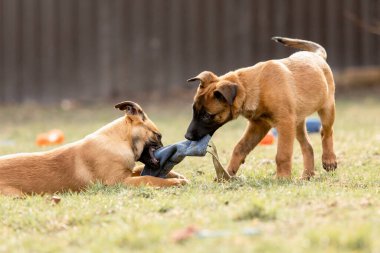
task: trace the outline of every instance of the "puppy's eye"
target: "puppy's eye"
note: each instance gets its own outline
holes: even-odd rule
[[[218,91],[216,91],[214,92],[214,96],[217,100],[221,101],[224,101],[225,99],[222,94]]]
[[[160,134],[156,134],[158,140],[161,141],[162,137],[162,135]]]
[[[212,119],[213,117],[213,115],[207,112],[205,112],[202,117],[203,119],[203,120],[207,121]]]

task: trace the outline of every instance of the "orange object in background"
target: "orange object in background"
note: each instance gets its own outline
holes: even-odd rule
[[[42,133],[37,136],[36,141],[36,145],[41,147],[46,146],[62,144],[64,141],[64,132],[58,129],[54,129],[46,133]]]
[[[272,145],[274,143],[275,139],[275,138],[272,132],[271,131],[260,141],[259,145]]]

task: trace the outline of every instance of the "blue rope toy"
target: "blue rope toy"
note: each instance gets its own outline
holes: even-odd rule
[[[160,161],[160,169],[155,169],[146,164],[140,176],[146,176],[146,175],[158,177],[165,178],[167,174],[171,171],[173,167],[179,163],[187,156],[196,156],[201,157],[206,155],[208,144],[211,138],[211,135],[207,135],[200,140],[196,141],[185,140],[171,145],[166,146],[154,151],[154,155],[156,159]]]

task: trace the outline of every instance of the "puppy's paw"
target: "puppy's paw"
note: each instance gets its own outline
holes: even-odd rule
[[[186,179],[185,176],[181,175],[181,174],[174,171],[172,171],[168,173],[167,178],[173,178],[182,179]]]
[[[190,181],[188,179],[184,178],[171,178],[167,180],[171,181],[170,182],[172,186],[182,186],[190,183]]]
[[[179,180],[181,185],[185,185],[190,184],[190,181],[189,180],[185,178],[180,178],[182,179],[177,179]]]
[[[327,172],[333,171],[337,169],[337,162],[323,162],[323,168],[327,171],[329,171]]]
[[[277,171],[276,178],[277,180],[282,181],[287,181],[292,179],[290,178],[292,178],[290,173],[278,173]]]
[[[335,155],[330,155],[332,156],[323,156],[322,159],[323,168],[327,171],[333,171],[337,169],[337,163]]]
[[[307,180],[305,181],[310,180],[314,175],[315,177],[315,172],[313,171],[304,171],[302,175],[301,180]]]
[[[232,177],[236,176],[237,172],[237,170],[232,169],[228,168],[227,171],[228,174]]]

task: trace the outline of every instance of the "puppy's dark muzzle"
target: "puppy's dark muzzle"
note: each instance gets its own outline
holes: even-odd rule
[[[208,126],[208,125],[198,121],[192,120],[189,126],[185,135],[185,138],[191,141],[197,141],[201,139],[205,136],[208,135],[212,136],[214,133],[219,127],[220,126],[216,125]]]
[[[186,139],[192,141],[194,141],[198,138],[195,138],[193,134],[188,132],[188,133],[185,134],[185,137]]]
[[[185,138],[191,141],[196,141],[202,138],[202,137],[198,130],[199,128],[197,122],[196,122],[193,120],[192,120],[189,126],[185,135]],[[205,133],[204,135],[206,135]]]

